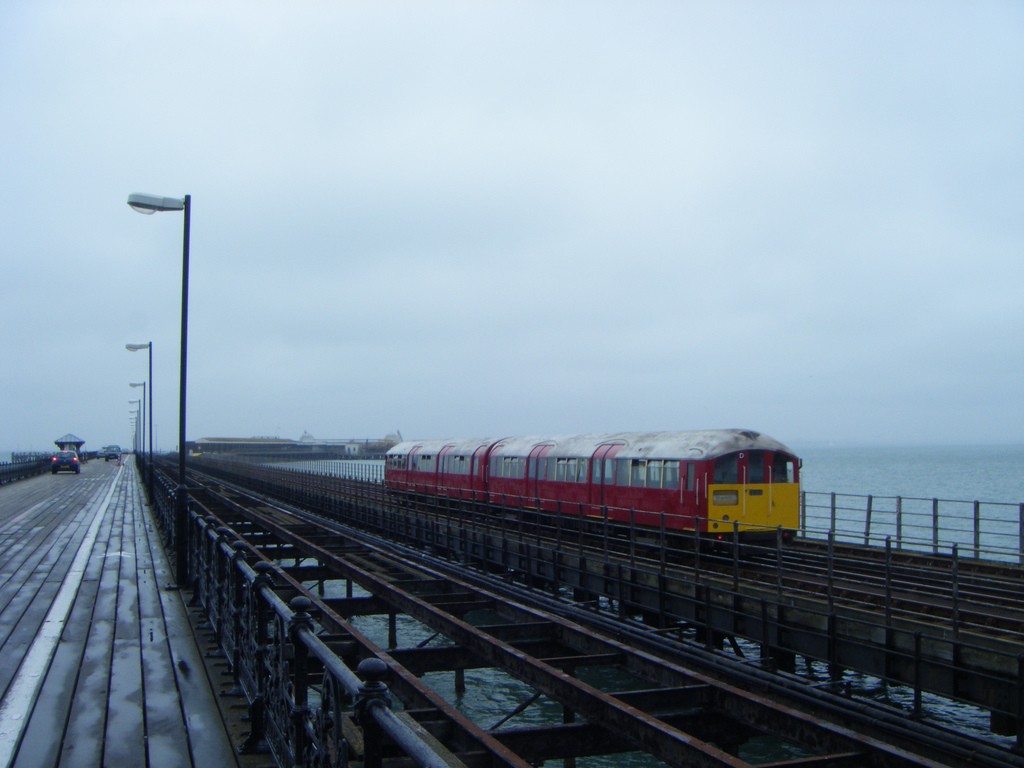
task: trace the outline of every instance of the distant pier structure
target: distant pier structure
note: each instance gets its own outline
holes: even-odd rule
[[[58,448],[58,450],[73,450],[80,453],[85,440],[70,433],[69,433],[53,441]]]
[[[219,457],[261,462],[276,461],[298,461],[381,458],[389,448],[401,441],[400,433],[378,438],[317,439],[305,431],[299,440],[276,437],[250,437],[246,438],[214,437],[201,438],[188,444],[192,453],[205,454],[214,454]]]

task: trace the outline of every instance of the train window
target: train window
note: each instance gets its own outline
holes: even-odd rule
[[[522,479],[524,466],[522,457],[504,456],[494,463],[494,469],[498,478]]]
[[[666,461],[663,474],[662,487],[668,489],[679,489],[679,463],[675,461]]]
[[[615,480],[614,471],[615,463],[613,459],[604,459],[604,480],[605,484],[614,484]]]
[[[543,464],[542,469],[541,479],[554,480],[556,475],[556,460],[552,458],[547,458],[542,460]]]
[[[748,454],[747,463],[747,482],[752,483],[761,483],[765,482],[765,470],[764,453],[760,451],[755,451]]]
[[[695,465],[692,463],[686,463],[686,490],[691,491],[695,490]]]
[[[771,482],[784,483],[792,482],[793,475],[793,463],[785,455],[776,453],[773,458],[771,470]]]
[[[630,487],[645,487],[646,464],[645,460],[639,460],[635,459],[631,461],[629,483]]]
[[[646,487],[651,488],[661,488],[662,476],[663,462],[657,460],[647,461]]]
[[[738,483],[738,458],[736,454],[733,454],[721,457],[715,461],[714,466],[713,483]]]

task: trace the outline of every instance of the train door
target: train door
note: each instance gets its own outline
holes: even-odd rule
[[[527,468],[527,495],[535,499],[539,499],[541,495],[540,490],[540,483],[546,479],[545,472],[546,468],[544,458],[552,447],[549,443],[544,445],[537,445],[532,448],[528,457]]]
[[[592,457],[591,464],[590,504],[594,506],[602,506],[607,503],[606,486],[614,484],[614,456],[623,445],[620,444],[598,446]]]
[[[450,445],[446,445],[439,450],[436,458],[437,468],[437,485],[439,495],[450,495],[452,491],[452,485],[450,476],[446,464],[448,455],[454,448]]]
[[[680,507],[679,514],[687,520],[686,527],[696,527],[700,521],[695,519],[700,517],[699,508],[697,463],[693,461],[681,461],[679,469],[680,474],[679,483],[679,501]]]
[[[486,458],[493,446],[486,444],[477,448],[474,452],[472,458],[471,476],[472,480],[471,486],[474,500],[481,497],[485,497],[488,485],[487,464]]]

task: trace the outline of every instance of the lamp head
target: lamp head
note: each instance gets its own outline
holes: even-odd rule
[[[185,206],[185,202],[184,198],[163,197],[145,194],[134,193],[129,195],[128,200],[128,205],[138,212],[148,215],[158,211],[174,211],[183,210]]]
[[[145,349],[149,349],[152,343],[148,342],[149,343],[135,344],[130,343],[125,345],[128,351],[139,351]]]

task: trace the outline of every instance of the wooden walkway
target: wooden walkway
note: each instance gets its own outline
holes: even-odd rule
[[[0,766],[94,768],[252,765],[238,759],[216,691],[226,687],[204,663],[205,644],[194,633],[184,595],[173,586],[173,563],[166,558],[133,466],[95,460],[84,465],[81,474],[48,475],[0,486]]]

